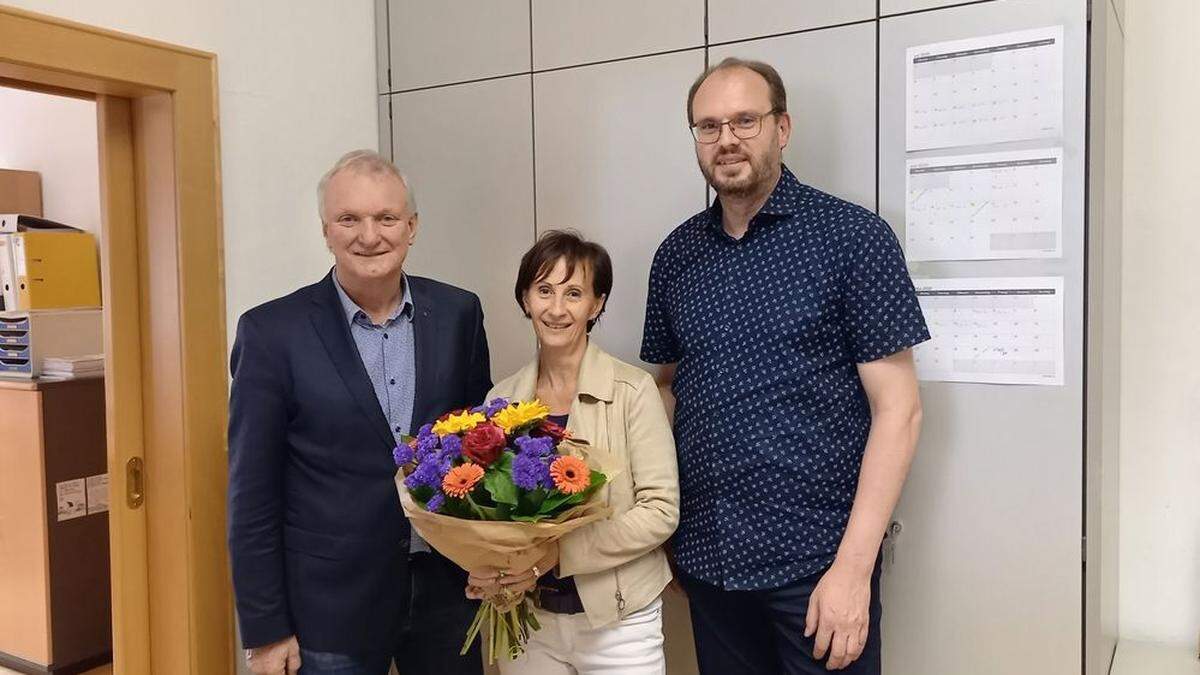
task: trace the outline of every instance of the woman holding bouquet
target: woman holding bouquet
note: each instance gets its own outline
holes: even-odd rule
[[[571,436],[608,449],[618,461],[619,469],[601,493],[613,512],[609,518],[583,526],[554,544],[547,555],[528,570],[474,569],[466,593],[475,599],[491,596],[502,590],[517,594],[538,586],[540,629],[533,632],[520,659],[500,662],[503,674],[618,673],[625,675],[664,673],[661,593],[672,578],[662,545],[675,530],[679,513],[677,466],[671,429],[655,381],[647,372],[614,358],[589,341],[588,334],[604,310],[612,284],[612,264],[605,249],[570,232],[549,231],[522,258],[515,289],[516,301],[531,322],[538,345],[538,358],[492,389],[487,398],[538,399],[550,408],[551,418]]]

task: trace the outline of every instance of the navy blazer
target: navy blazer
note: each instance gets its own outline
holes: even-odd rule
[[[229,424],[229,546],[242,638],[246,648],[265,645],[295,634],[303,647],[319,651],[354,653],[391,649],[409,598],[408,558],[409,527],[401,509],[394,481],[393,436],[354,343],[330,274],[319,282],[245,312],[240,320],[231,356],[232,379]],[[411,433],[444,412],[480,403],[492,385],[481,303],[475,294],[436,281],[409,275],[414,308],[415,396]]]

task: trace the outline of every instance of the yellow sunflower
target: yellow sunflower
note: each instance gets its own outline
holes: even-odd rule
[[[549,408],[538,400],[528,401],[521,401],[515,402],[498,412],[492,417],[491,421],[501,427],[507,434],[511,434],[513,430],[534,421],[546,418],[549,414]]]
[[[465,411],[456,414],[452,414],[436,422],[431,430],[440,437],[452,434],[469,431],[473,429],[480,423],[486,421],[484,414]]]

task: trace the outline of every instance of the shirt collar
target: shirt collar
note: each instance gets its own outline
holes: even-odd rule
[[[353,325],[360,314],[368,325],[372,323],[368,314],[351,299],[345,291],[338,280],[335,268],[332,275],[334,284],[346,318],[347,323]],[[401,302],[395,311],[389,316],[384,325],[390,324],[402,317],[411,321],[414,309],[411,291],[406,275],[402,275],[401,283],[403,290]]]
[[[760,215],[768,216],[771,221],[794,215],[799,211],[799,195],[803,186],[786,165],[781,165],[781,175],[774,189],[763,206],[754,217],[751,222]],[[723,232],[723,214],[720,199],[714,199],[712,204],[707,210],[709,224],[719,231]]]

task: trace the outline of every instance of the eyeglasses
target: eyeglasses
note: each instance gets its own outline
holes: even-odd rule
[[[719,140],[724,126],[728,125],[734,136],[742,140],[752,139],[761,133],[763,118],[781,112],[778,108],[774,108],[764,113],[740,113],[731,119],[723,121],[712,119],[701,120],[690,127],[692,134],[697,142],[707,144],[715,143]]]

